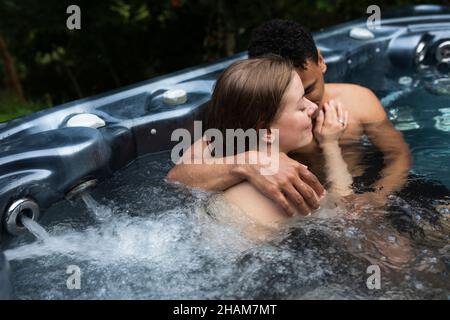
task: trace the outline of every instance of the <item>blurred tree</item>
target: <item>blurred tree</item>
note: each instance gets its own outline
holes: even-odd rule
[[[205,62],[209,62],[245,50],[253,28],[271,18],[293,19],[314,30],[366,16],[366,8],[374,1],[364,0],[356,2],[352,0],[279,0],[275,1],[255,0],[228,1],[224,0],[122,0],[100,1],[76,0],[0,0],[0,33],[8,46],[0,61],[0,86],[5,73],[10,74],[11,66],[4,58],[7,51],[15,67],[16,83],[21,84],[27,100],[57,104],[81,97],[85,97]],[[66,26],[67,6],[75,4],[81,8],[81,30],[68,30]],[[378,4],[384,12],[391,8],[399,5],[425,3],[430,0],[378,0]],[[450,0],[439,1],[446,4]]]
[[[22,87],[19,79],[17,73],[13,60],[8,50],[5,42],[0,32],[0,57],[2,60],[4,65],[5,73],[6,78],[5,83],[9,83],[15,92],[18,98],[21,102],[25,102],[25,96],[24,98]]]

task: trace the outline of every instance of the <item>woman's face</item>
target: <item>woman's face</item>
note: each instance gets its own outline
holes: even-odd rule
[[[309,144],[313,140],[311,115],[317,110],[318,106],[306,98],[304,88],[301,80],[299,76],[296,72],[293,72],[293,77],[283,97],[280,108],[275,119],[269,128],[279,130],[279,145],[280,151],[286,153],[292,151]]]

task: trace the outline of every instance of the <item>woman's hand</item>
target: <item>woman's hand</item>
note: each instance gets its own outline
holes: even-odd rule
[[[314,131],[314,135],[320,145],[322,145],[328,142],[338,141],[341,136],[347,127],[348,123],[348,112],[346,111],[344,112],[340,103],[337,103],[332,100],[324,104],[324,108],[320,111],[315,124]]]

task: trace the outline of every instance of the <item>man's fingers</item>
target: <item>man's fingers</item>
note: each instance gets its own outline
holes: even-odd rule
[[[298,172],[304,183],[305,183],[314,190],[319,197],[323,196],[327,193],[326,192],[324,188],[315,175],[310,172],[310,171],[299,166]]]
[[[320,205],[319,198],[315,192],[311,187],[304,183],[299,179],[300,180],[294,184],[296,185],[294,185],[297,190],[302,196],[307,206],[311,209],[318,209]]]
[[[294,215],[296,211],[295,209],[289,202],[286,198],[284,194],[280,191],[276,192],[278,193],[273,194],[269,194],[269,197],[277,204],[282,208],[287,215],[292,216]]]
[[[291,185],[287,186],[283,191],[288,199],[295,205],[298,210],[297,211],[302,215],[309,215],[311,212],[311,210],[307,205],[301,194]]]

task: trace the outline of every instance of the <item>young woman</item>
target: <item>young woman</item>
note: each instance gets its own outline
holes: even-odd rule
[[[348,114],[343,112],[341,106],[332,102],[326,104],[317,119],[315,128],[313,133],[311,118],[318,107],[306,98],[301,79],[290,62],[277,56],[266,57],[246,60],[234,63],[223,72],[217,81],[208,110],[207,127],[219,130],[225,138],[227,129],[253,129],[259,132],[265,128],[265,133],[258,136],[260,140],[256,147],[254,155],[261,155],[262,148],[266,149],[268,159],[278,156],[277,152],[286,154],[310,143],[314,138],[319,142],[326,160],[326,171],[330,186],[327,198],[334,195],[341,196],[350,194],[352,178],[342,157],[338,142],[339,137],[347,127]],[[227,189],[224,193],[225,200],[236,208],[256,225],[267,227],[275,227],[288,218],[282,209],[252,186],[250,182],[244,182]],[[279,148],[274,149],[276,140]],[[214,150],[211,150],[211,157],[214,157]]]

